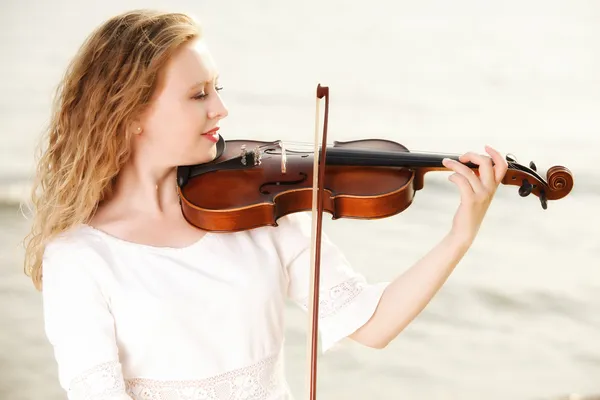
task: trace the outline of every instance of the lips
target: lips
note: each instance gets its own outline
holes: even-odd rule
[[[219,136],[217,132],[219,129],[219,127],[216,127],[202,134],[202,136],[203,136],[209,140],[214,143],[217,143],[219,139]]]
[[[220,128],[218,127],[216,127],[206,132],[202,133],[202,135],[207,135],[216,133]]]

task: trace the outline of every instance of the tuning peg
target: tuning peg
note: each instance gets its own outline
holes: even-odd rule
[[[517,162],[517,160],[515,156],[511,154],[507,154],[506,156],[506,160],[509,162]]]
[[[547,208],[547,197],[545,192],[542,188],[540,191],[540,196],[539,196],[542,207],[545,211]]]
[[[537,169],[536,165],[532,160],[529,164],[530,169],[534,170],[532,171],[537,171]]]
[[[525,197],[529,195],[531,192],[533,187],[531,183],[530,183],[525,179],[523,179],[523,182],[519,189],[519,194],[521,197]]]

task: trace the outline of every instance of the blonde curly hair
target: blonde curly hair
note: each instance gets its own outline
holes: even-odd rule
[[[111,195],[115,178],[131,153],[130,139],[132,134],[128,129],[133,120],[148,107],[159,82],[162,68],[177,49],[183,44],[202,35],[201,28],[193,18],[185,14],[161,12],[153,10],[134,10],[113,17],[102,24],[87,38],[70,64],[57,89],[51,120],[42,140],[31,196],[33,218],[31,230],[25,239],[24,273],[31,278],[37,290],[42,290],[42,260],[46,244],[61,233],[78,224],[89,222],[101,201]],[[43,150],[46,141],[48,147]]]

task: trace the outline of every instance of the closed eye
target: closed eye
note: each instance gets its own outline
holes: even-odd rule
[[[201,100],[207,97],[208,95],[207,93],[203,92],[201,92],[191,98],[198,100]],[[220,91],[224,88],[221,86],[215,86],[214,90],[218,92]]]

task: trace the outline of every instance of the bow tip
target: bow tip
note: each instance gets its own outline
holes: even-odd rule
[[[323,86],[319,83],[317,87],[317,89],[316,93],[318,98],[322,98],[327,95],[328,95],[329,89],[329,87],[325,86]]]

